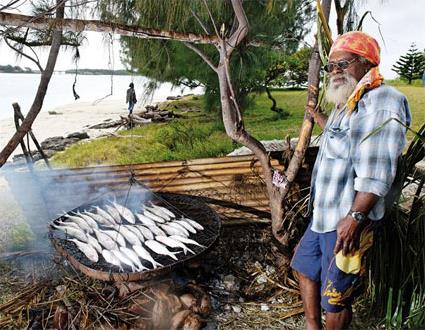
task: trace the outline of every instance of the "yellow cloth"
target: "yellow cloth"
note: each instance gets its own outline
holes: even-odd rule
[[[361,269],[361,264],[362,258],[365,252],[372,246],[373,242],[373,231],[370,230],[362,232],[360,240],[360,246],[358,250],[352,255],[348,255],[344,256],[340,250],[337,254],[335,261],[336,261],[336,265],[339,269],[345,273],[350,274],[358,274]]]
[[[355,108],[358,102],[361,98],[366,90],[369,90],[377,87],[381,85],[384,78],[380,73],[378,67],[373,67],[366,73],[358,83],[350,96],[347,101],[347,106],[348,112],[352,112]]]

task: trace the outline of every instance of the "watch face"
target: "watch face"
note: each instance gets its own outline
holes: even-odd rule
[[[365,215],[364,215],[360,212],[352,212],[351,214],[354,219],[358,221],[362,221],[366,218]]]

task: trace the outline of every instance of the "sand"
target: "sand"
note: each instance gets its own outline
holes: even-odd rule
[[[128,113],[125,103],[121,100],[106,99],[95,105],[91,102],[77,102],[70,104],[57,107],[48,112],[40,112],[33,125],[33,132],[40,143],[48,137],[61,136],[65,136],[74,132],[87,132],[91,139],[106,134],[115,130],[115,128],[98,130],[88,129],[89,126],[101,123],[107,119],[118,120],[120,115],[127,115]],[[4,147],[16,131],[13,118],[0,120],[0,148]],[[19,145],[9,159],[10,161],[14,155],[23,153]],[[136,107],[134,111],[141,110],[142,106]],[[48,114],[53,111],[58,114]],[[34,149],[32,142],[31,149]]]

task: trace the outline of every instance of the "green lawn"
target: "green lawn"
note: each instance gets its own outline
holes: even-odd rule
[[[119,133],[119,137],[109,137],[74,145],[63,152],[56,154],[52,160],[54,165],[60,167],[80,167],[101,164],[124,164],[171,160],[178,160],[209,157],[223,156],[238,146],[231,141],[225,133],[219,115],[215,113],[207,113],[202,110],[203,98],[198,96],[168,103],[166,107],[178,113],[188,109],[197,109],[202,111],[184,113],[186,117],[174,120],[170,123],[152,124]],[[281,108],[285,109],[290,115],[283,119],[270,110],[270,103],[265,94],[252,96],[254,100],[251,105],[244,113],[244,120],[247,131],[260,140],[282,139],[289,135],[293,137],[297,137],[303,118],[303,110],[306,100],[306,91],[275,91],[273,94]],[[418,86],[397,85],[396,87],[408,97],[413,117],[412,129],[418,129],[425,121],[425,88]],[[318,134],[319,130],[316,126],[313,134]],[[412,138],[413,134],[409,132],[408,139]]]

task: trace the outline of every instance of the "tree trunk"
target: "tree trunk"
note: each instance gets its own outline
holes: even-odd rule
[[[29,131],[35,119],[41,110],[50,80],[53,73],[60,47],[62,36],[62,28],[59,26],[54,29],[52,39],[52,43],[46,67],[41,76],[40,81],[34,101],[25,119],[17,131],[0,153],[0,167],[3,166],[9,157],[16,148],[20,142]],[[63,19],[64,15],[64,9],[65,1],[56,8],[56,19]],[[58,5],[61,1],[57,0]]]

